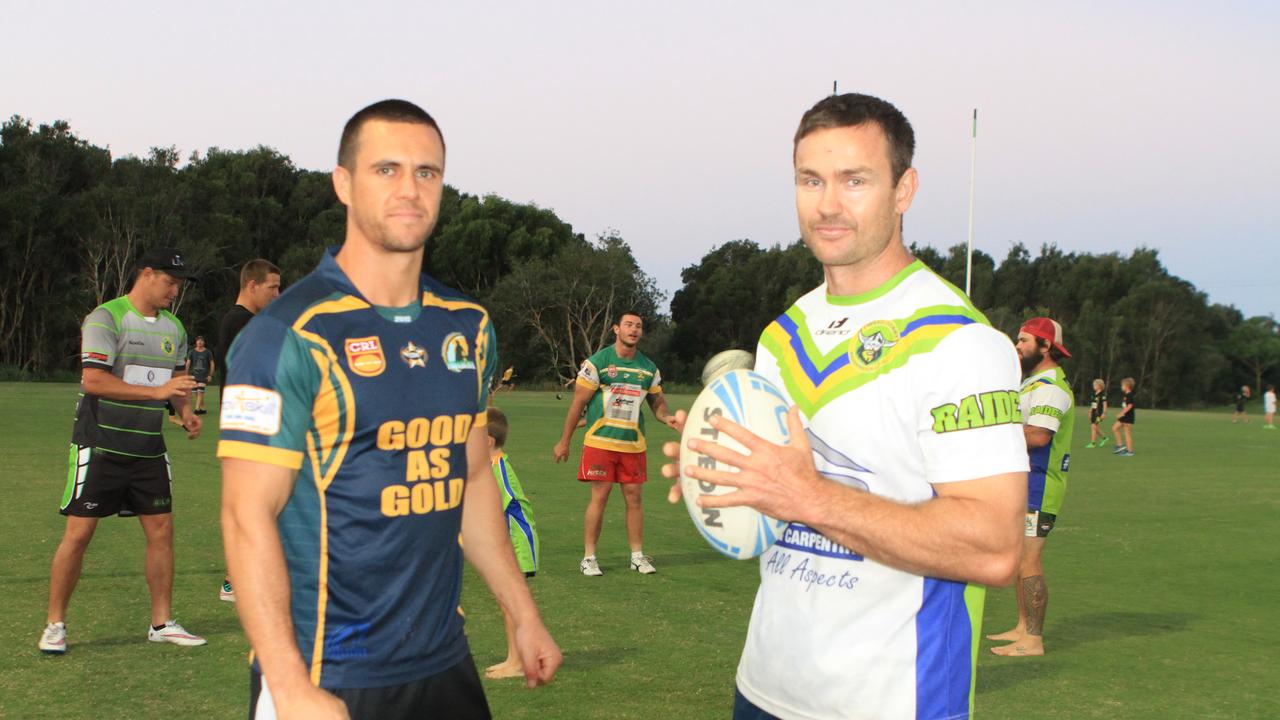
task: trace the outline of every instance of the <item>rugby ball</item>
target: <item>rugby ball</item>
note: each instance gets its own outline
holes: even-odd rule
[[[682,433],[679,463],[681,470],[680,484],[687,509],[697,530],[711,546],[723,554],[736,559],[747,559],[760,555],[774,543],[788,523],[770,518],[749,507],[703,508],[696,503],[699,497],[732,493],[737,489],[698,480],[685,474],[684,468],[694,466],[734,472],[735,468],[718,462],[709,456],[690,450],[687,443],[693,439],[708,440],[744,454],[750,454],[739,442],[711,427],[709,420],[718,415],[734,421],[767,441],[784,445],[790,441],[786,421],[788,401],[781,391],[767,379],[751,370],[735,369],[726,372],[711,381],[699,394],[690,410]]]
[[[701,380],[704,387],[708,385],[714,380],[728,371],[736,369],[751,369],[754,365],[754,355],[747,351],[739,349],[730,349],[718,353],[707,361],[701,375]]]

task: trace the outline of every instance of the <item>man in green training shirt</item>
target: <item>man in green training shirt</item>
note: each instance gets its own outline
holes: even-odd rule
[[[137,275],[128,294],[98,306],[85,319],[82,328],[81,397],[77,405],[67,480],[59,510],[66,518],[65,530],[51,565],[47,623],[37,646],[47,654],[63,654],[67,647],[66,619],[69,602],[80,576],[85,553],[100,517],[137,515],[145,535],[145,575],[150,592],[151,621],[147,640],[189,646],[205,645],[205,639],[188,632],[172,618],[172,584],[174,572],[171,476],[162,432],[166,401],[171,402],[191,440],[199,435],[202,423],[188,405],[188,395],[197,382],[186,374],[187,339],[182,323],[168,310],[189,273],[178,250],[157,248],[139,258]]]
[[[596,556],[596,547],[601,531],[604,509],[614,483],[621,485],[626,505],[626,522],[631,554],[630,568],[645,575],[656,572],[649,557],[643,553],[643,526],[642,485],[647,480],[644,422],[641,412],[642,400],[646,401],[659,421],[676,428],[675,418],[668,410],[662,391],[660,374],[656,365],[636,348],[643,334],[643,320],[637,312],[624,311],[614,325],[615,343],[597,352],[583,363],[577,377],[574,397],[567,412],[561,439],[554,447],[555,462],[568,460],[570,442],[585,406],[587,410],[586,435],[577,479],[591,484],[591,497],[584,518],[584,557],[580,564],[581,573],[588,576],[602,576]]]
[[[1027,321],[1019,331],[1016,346],[1025,378],[1020,391],[1020,408],[1030,463],[1025,534],[1016,590],[1019,610],[1018,624],[1013,630],[987,637],[994,640],[1009,640],[1009,644],[992,648],[993,654],[1009,656],[1044,655],[1043,630],[1048,594],[1041,558],[1046,538],[1053,528],[1065,495],[1074,420],[1074,399],[1059,362],[1071,356],[1064,345],[1061,325],[1048,317],[1037,317]]]

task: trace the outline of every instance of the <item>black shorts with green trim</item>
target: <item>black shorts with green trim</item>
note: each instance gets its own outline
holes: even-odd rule
[[[162,514],[172,512],[171,472],[167,455],[148,458],[128,456],[72,443],[70,447],[67,482],[60,506],[60,514],[84,517],[96,517]]]

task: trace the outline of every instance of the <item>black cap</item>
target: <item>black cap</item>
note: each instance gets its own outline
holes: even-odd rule
[[[176,278],[188,278],[192,276],[191,271],[187,269],[184,259],[180,251],[174,248],[157,247],[143,254],[138,260],[137,269],[149,268],[164,272]]]

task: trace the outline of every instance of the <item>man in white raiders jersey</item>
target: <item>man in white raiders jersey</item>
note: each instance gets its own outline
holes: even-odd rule
[[[797,208],[803,240],[824,267],[825,283],[800,299],[761,334],[755,370],[773,381],[794,403],[788,417],[792,440],[788,446],[773,445],[722,417],[711,426],[746,445],[748,456],[705,439],[690,440],[689,448],[739,469],[737,473],[685,466],[686,476],[737,488],[737,492],[699,499],[703,507],[747,506],[790,523],[779,541],[761,556],[761,579],[736,680],[735,719],[792,718],[959,718],[972,714],[975,657],[985,589],[975,583],[1005,585],[1014,579],[1018,558],[1028,463],[1018,410],[1019,365],[1012,346],[959,291],[915,260],[902,243],[902,219],[917,189],[912,126],[897,108],[877,98],[853,94],[825,98],[805,114],[795,137],[794,156]],[[669,457],[679,456],[675,442],[663,447]],[[677,477],[674,465],[666,465],[664,476]]]

